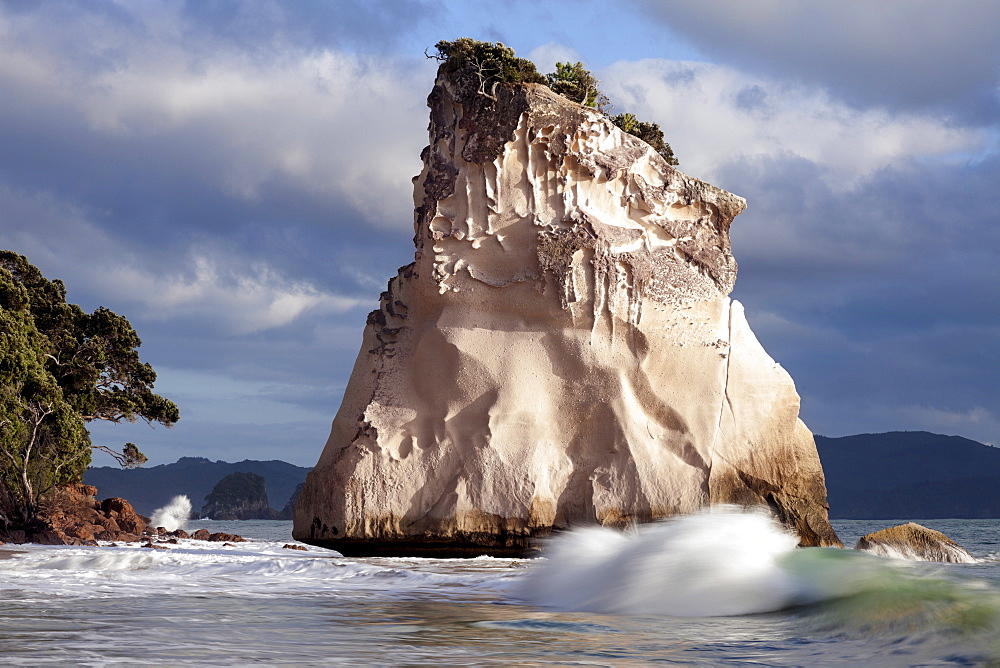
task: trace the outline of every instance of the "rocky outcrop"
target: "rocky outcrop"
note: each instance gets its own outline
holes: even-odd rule
[[[808,545],[840,545],[828,521],[823,475],[811,433],[798,418],[799,400],[789,375],[765,353],[749,328],[739,303],[728,299],[738,269],[730,251],[729,226],[746,201],[670,167],[645,143],[618,130],[603,113],[572,103],[541,85],[499,85],[490,99],[481,94],[476,74],[462,69],[451,76],[440,72],[430,97],[430,144],[423,152],[424,169],[415,180],[415,262],[400,269],[366,323],[362,348],[324,452],[308,478],[296,509],[293,538],[349,554],[456,555],[522,554],[551,530],[592,523],[621,527],[717,504],[766,505]]]
[[[932,561],[956,563],[975,563],[976,559],[944,534],[913,522],[909,522],[866,535],[859,539],[855,549],[887,557],[923,561]]]
[[[266,490],[264,477],[253,473],[235,472],[222,478],[205,498],[206,503],[201,512],[202,517],[218,520],[277,519],[279,513],[270,507]]]
[[[248,540],[239,535],[221,532],[212,533],[205,529],[200,529],[191,534],[181,529],[169,531],[162,527],[152,528],[148,526],[144,533],[147,540],[152,543],[155,538],[160,543],[164,543],[179,544],[179,539],[185,539],[214,542],[248,542]]]
[[[63,544],[74,545],[94,544],[99,541],[137,542],[148,523],[148,518],[137,514],[127,500],[119,498],[109,498],[100,502],[96,501],[97,487],[77,484],[56,488],[46,494],[40,506],[37,527],[31,531],[22,530],[10,532],[7,537],[11,542],[20,543],[30,542],[53,545]]]
[[[293,493],[284,507],[278,514],[277,519],[284,520],[293,520],[296,505],[304,487],[304,483],[300,483],[295,489]]]

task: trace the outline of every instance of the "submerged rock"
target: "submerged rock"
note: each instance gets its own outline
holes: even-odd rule
[[[841,545],[828,521],[824,478],[811,433],[798,418],[799,400],[790,376],[765,353],[751,331],[739,303],[728,299],[738,268],[730,250],[729,225],[746,206],[743,199],[677,171],[640,140],[617,129],[603,113],[575,104],[538,84],[498,85],[492,99],[482,94],[474,72],[441,70],[430,96],[430,140],[415,187],[415,262],[400,269],[368,319],[359,356],[324,452],[308,478],[296,508],[293,538],[351,555],[519,555],[552,530],[593,523],[622,527],[718,504],[765,505],[807,545]]]
[[[924,561],[933,561],[957,563],[975,563],[976,559],[944,534],[912,522],[888,528],[866,535],[859,539],[855,549],[888,557]]]

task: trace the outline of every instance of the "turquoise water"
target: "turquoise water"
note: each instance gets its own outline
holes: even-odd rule
[[[191,522],[187,528],[240,533],[256,540],[229,548],[191,540],[164,552],[132,547],[15,547],[0,559],[0,664],[143,665],[635,665],[982,665],[1000,655],[1000,573],[999,520],[928,520],[921,523],[947,533],[980,560],[977,564],[951,565],[892,561],[848,551],[791,548],[781,532],[754,517],[720,514],[643,527],[626,537],[584,531],[552,549],[545,560],[346,559],[324,550],[293,551],[281,547],[291,542],[289,522]],[[837,521],[833,524],[845,543],[894,522]]]

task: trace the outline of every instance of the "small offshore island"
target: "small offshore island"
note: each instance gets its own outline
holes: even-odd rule
[[[729,299],[738,268],[730,250],[729,227],[745,200],[680,172],[663,153],[629,132],[637,122],[621,123],[589,105],[588,89],[573,98],[559,93],[568,65],[547,80],[506,47],[464,39],[437,44],[441,63],[429,100],[430,126],[423,171],[414,181],[416,259],[395,275],[366,323],[364,340],[328,442],[298,501],[294,538],[356,556],[458,556],[531,554],[539,537],[587,523],[619,528],[721,504],[766,507],[808,547],[841,545],[829,522],[823,474],[812,435],[798,418],[799,398],[787,373],[767,355],[749,329],[740,304]]]

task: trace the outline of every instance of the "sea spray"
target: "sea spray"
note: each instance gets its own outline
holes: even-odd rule
[[[151,517],[150,522],[151,526],[156,527],[163,527],[169,531],[172,531],[183,528],[190,516],[192,506],[188,497],[184,495],[179,495],[174,497],[167,505],[155,510]]]
[[[637,527],[625,533],[598,527],[575,530],[551,540],[545,550],[547,558],[530,573],[518,594],[535,604],[565,610],[628,614],[658,614],[684,616],[711,616],[745,614],[780,609],[796,601],[800,593],[797,581],[778,565],[779,558],[795,550],[798,539],[783,529],[766,512],[743,512],[733,507],[716,507],[708,511]]]
[[[911,563],[888,560],[863,553],[832,548],[796,548],[798,539],[780,526],[766,511],[749,511],[723,506],[622,532],[598,527],[574,530],[550,540],[545,556],[515,589],[515,596],[539,606],[561,610],[637,615],[726,616],[771,612],[819,603],[812,613],[839,627],[907,624],[924,617],[938,619],[943,613],[959,627],[972,620],[993,619],[998,609],[994,597],[935,577]]]

